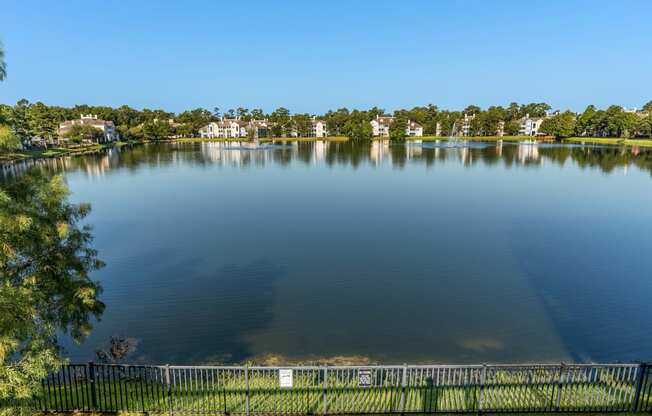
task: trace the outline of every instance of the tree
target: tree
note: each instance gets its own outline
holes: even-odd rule
[[[353,110],[350,114],[343,126],[341,132],[352,140],[370,140],[373,136],[373,131],[369,117],[366,113],[358,110]]]
[[[62,362],[57,335],[66,332],[79,341],[92,330],[91,321],[100,317],[105,305],[97,299],[102,287],[90,279],[90,273],[104,266],[90,246],[92,239],[90,226],[78,226],[79,222],[90,212],[88,204],[75,205],[68,202],[69,192],[61,176],[48,177],[41,170],[32,170],[11,183],[0,188],[0,407],[9,402],[28,403],[40,390],[40,381],[50,372],[56,370]],[[16,410],[7,414],[17,414]]]
[[[168,138],[174,134],[173,130],[171,125],[166,121],[162,121],[156,120],[147,122],[142,125],[142,134],[144,139],[151,140],[163,140]]]
[[[338,135],[343,134],[343,130],[344,126],[348,119],[349,115],[349,110],[346,108],[341,108],[335,111],[328,110],[324,117],[328,130],[331,134]]]
[[[293,116],[294,126],[296,128],[297,134],[301,137],[307,137],[311,135],[312,129],[312,123],[310,115],[306,114],[296,114]]]
[[[86,125],[75,124],[69,129],[65,135],[66,138],[70,139],[73,143],[92,142],[100,142],[104,139],[104,134],[101,130],[90,125],[84,124]]]
[[[10,152],[18,149],[21,147],[21,143],[18,137],[17,137],[9,126],[0,125],[0,152]]]
[[[27,112],[31,104],[25,99],[20,99],[13,108],[11,122],[14,131],[21,141],[27,141],[30,137],[29,125],[27,117]]]
[[[547,112],[551,109],[551,106],[546,103],[532,103],[521,106],[521,111],[520,118],[528,114],[532,117],[545,117]]]
[[[280,107],[273,111],[269,118],[274,124],[272,131],[273,135],[277,137],[286,136],[290,132],[291,128],[291,122],[290,111],[284,107]]]
[[[402,115],[397,115],[394,119],[394,121],[390,124],[389,129],[389,136],[391,140],[404,140],[406,136],[407,122],[407,118]]]
[[[3,81],[6,77],[7,74],[6,69],[6,63],[4,59],[5,53],[4,54],[4,49],[2,43],[0,43],[0,81]]]
[[[519,122],[516,120],[510,120],[505,123],[504,128],[504,133],[509,136],[515,136],[519,134],[521,126]]]
[[[570,137],[575,133],[576,123],[576,115],[570,111],[566,111],[564,112],[547,118],[543,121],[539,130],[543,133],[558,138]]]
[[[652,100],[649,100],[644,106],[643,104],[642,110],[648,112],[652,112]]]
[[[57,127],[57,123],[53,116],[53,114],[47,106],[41,102],[37,102],[27,108],[26,113],[27,124],[30,137],[46,138],[51,139],[56,133]]]
[[[184,112],[179,115],[176,119],[177,121],[186,125],[190,126],[190,129],[184,131],[185,135],[194,135],[198,134],[200,129],[208,124],[215,119],[212,113],[208,110],[202,108],[198,108],[193,110]]]

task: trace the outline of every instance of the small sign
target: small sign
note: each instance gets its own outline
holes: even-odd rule
[[[359,380],[359,387],[371,387],[372,383],[372,375],[371,370],[367,369],[360,369],[359,372],[358,376]]]
[[[293,384],[293,370],[291,369],[279,369],[279,379],[280,387],[283,388],[292,388]]]

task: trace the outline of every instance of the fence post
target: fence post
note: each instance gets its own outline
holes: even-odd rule
[[[327,379],[328,373],[328,367],[326,364],[323,369],[324,373],[323,386],[323,413],[327,415],[328,409],[327,395],[328,383],[328,377]]]
[[[400,403],[400,412],[402,415],[405,411],[406,403],[406,397],[407,375],[407,364],[404,364],[402,372],[401,392]]]
[[[483,408],[484,391],[485,385],[486,375],[487,365],[483,364],[482,370],[480,378],[480,390],[479,395],[478,408],[479,412],[482,412]]]
[[[101,410],[97,408],[97,406],[96,385],[95,380],[95,371],[94,364],[91,360],[88,364],[89,372],[89,380],[90,384],[91,398],[92,410]]]
[[[638,368],[639,372],[637,379],[636,389],[635,394],[633,401],[632,408],[633,411],[638,412],[639,410],[639,405],[640,397],[642,389],[645,379],[647,375],[647,363],[640,363]]]
[[[166,391],[168,414],[172,415],[173,410],[172,409],[171,388],[170,375],[170,371],[169,364],[166,364],[165,369],[165,370]]]
[[[560,367],[558,385],[558,389],[556,403],[556,410],[559,411],[561,410],[562,387],[563,385],[563,375],[565,364],[561,361]]]
[[[250,407],[249,386],[249,376],[248,378],[249,370],[248,365],[245,365],[245,384],[246,392],[245,390],[246,398],[246,415],[249,416],[250,414]]]

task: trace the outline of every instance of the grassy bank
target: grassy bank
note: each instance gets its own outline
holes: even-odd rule
[[[129,144],[141,143],[132,141],[128,142],[119,141],[103,144],[82,145],[71,147],[61,147],[42,149],[37,149],[23,150],[15,152],[3,154],[0,154],[0,163],[12,162],[29,159],[48,158],[70,155],[76,155],[87,154],[110,148],[123,146]]]
[[[269,142],[305,142],[324,141],[341,142],[350,140],[345,136],[332,136],[321,138],[313,137],[291,137],[269,138],[260,138],[259,141],[264,143]],[[181,138],[172,140],[172,142],[179,143],[211,142],[238,142],[247,141],[247,138]]]
[[[498,141],[515,142],[534,140],[542,142],[547,142],[554,141],[554,139],[547,137],[516,136],[472,136],[468,137],[460,137],[461,140],[484,142],[496,142]],[[408,137],[407,140],[415,140],[432,141],[443,140],[445,141],[450,139],[449,137],[437,136],[425,136],[421,137]]]
[[[562,139],[562,143],[589,144],[614,145],[625,146],[629,146],[652,147],[652,140],[646,139],[633,139],[611,138],[599,138],[577,137],[569,137],[571,138]]]

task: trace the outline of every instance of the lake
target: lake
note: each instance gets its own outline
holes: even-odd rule
[[[117,148],[97,154],[24,163],[2,168],[5,181],[33,164],[65,175],[76,202],[91,202],[93,210],[86,221],[94,226],[94,246],[108,266],[93,275],[102,283],[107,310],[89,338],[80,347],[66,341],[67,355],[74,361],[88,362],[112,334],[137,338],[138,348],[130,362],[189,364],[279,360],[307,361],[325,357],[388,363],[445,363],[599,361],[652,360],[652,151],[634,148],[517,144],[474,143],[460,148],[432,143],[416,144],[308,142],[252,148],[246,144],[202,143],[154,144]]]

